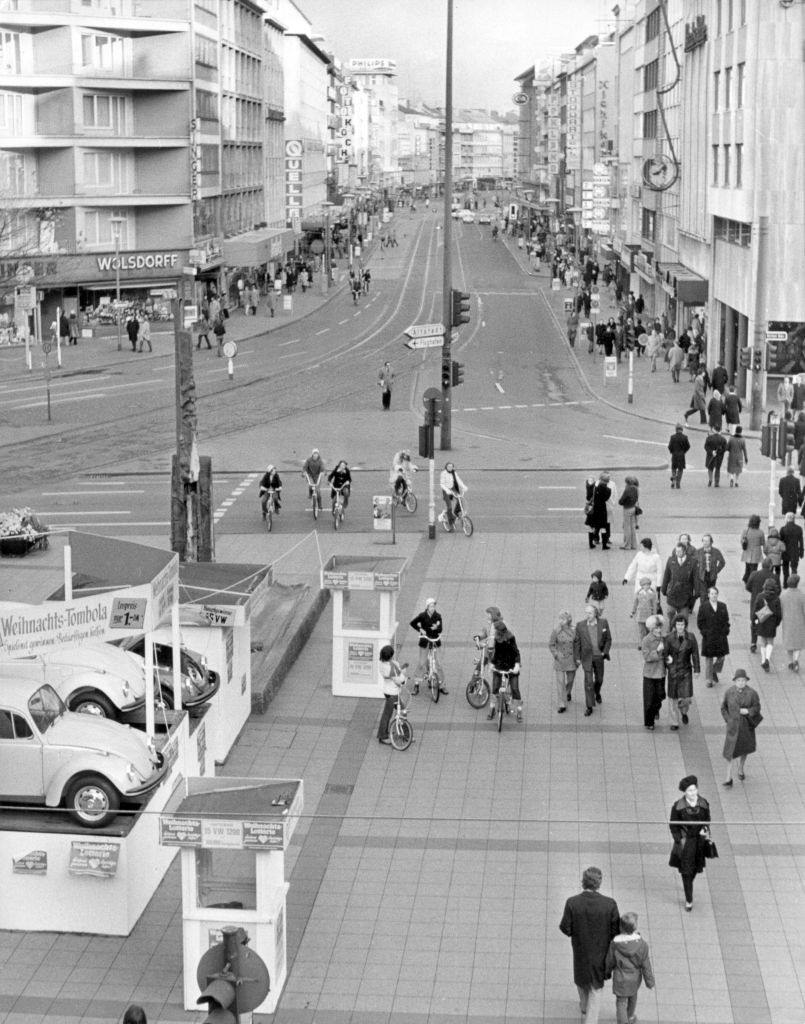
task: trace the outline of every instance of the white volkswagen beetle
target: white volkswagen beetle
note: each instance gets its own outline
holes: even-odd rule
[[[143,659],[106,643],[90,641],[86,643],[63,647],[38,655],[38,659],[46,668],[46,680],[56,690],[70,711],[108,718],[119,719],[145,705],[145,676]],[[160,685],[156,682],[156,692],[158,698]]]
[[[25,660],[0,664],[0,802],[55,807],[63,805],[78,824],[88,828],[101,828],[115,818],[122,801],[137,801],[157,787],[168,770],[159,754],[149,746],[143,734],[127,726],[99,717],[76,714],[67,710],[63,701],[46,680],[47,668],[40,663]]]

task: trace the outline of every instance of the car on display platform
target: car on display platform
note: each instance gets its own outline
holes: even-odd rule
[[[220,687],[220,678],[218,673],[208,668],[206,658],[182,644],[180,660],[182,683],[182,705],[185,710],[192,711],[201,707],[210,701]],[[169,709],[173,709],[173,649],[170,643],[155,641],[153,645],[155,670],[158,674],[162,700]],[[144,660],[145,648],[145,637],[141,635],[126,638],[117,642],[120,649],[129,654]]]
[[[102,828],[114,819],[123,801],[137,803],[160,784],[168,769],[160,754],[147,743],[143,734],[128,726],[93,715],[80,715],[68,710],[63,700],[47,680],[49,670],[40,661],[26,660],[0,663],[0,803],[53,808],[63,806],[76,823],[87,828]]]
[[[143,707],[145,703],[145,677],[143,660],[103,642],[89,642],[61,647],[39,654],[36,659],[45,667],[47,681],[55,689],[70,711],[87,715],[120,720]]]

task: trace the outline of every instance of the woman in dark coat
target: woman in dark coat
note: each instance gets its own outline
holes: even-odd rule
[[[774,579],[770,579],[765,582],[753,610],[753,623],[760,648],[761,660],[761,666],[767,673],[770,669],[770,659],[773,649],[773,642],[782,619],[782,612],[779,596],[779,586]]]
[[[682,779],[679,784],[679,789],[684,795],[673,804],[670,813],[670,829],[674,842],[668,866],[677,868],[682,876],[685,898],[685,908],[688,912],[692,910],[693,902],[693,883],[696,875],[705,869],[705,845],[710,836],[708,824],[711,820],[709,804],[698,792],[698,781],[696,776],[691,775]]]
[[[611,496],[611,491],[602,474],[598,481],[586,480],[586,501],[590,509],[585,518],[585,523],[588,527],[588,542],[591,549],[601,540],[602,550],[607,550],[609,546],[609,529],[607,503]],[[603,538],[600,536],[603,530]]]
[[[725,657],[729,652],[728,636],[730,631],[729,613],[725,603],[718,600],[719,590],[714,586],[710,586],[707,591],[707,598],[700,606],[697,618],[697,626],[702,636],[701,655],[705,660],[705,678],[707,687],[711,687],[718,682],[718,673],[722,671]]]
[[[732,771],[735,759],[739,761],[738,776],[742,782],[745,778],[744,772],[746,757],[756,750],[755,730],[762,720],[760,701],[757,692],[748,685],[748,676],[742,668],[735,671],[732,686],[726,691],[721,707],[721,713],[726,725],[726,731],[723,756],[728,761],[727,774],[723,787],[733,787]]]
[[[666,641],[667,687],[669,705],[670,729],[676,731],[679,727],[679,713],[683,724],[689,724],[688,714],[693,694],[693,674],[699,674],[700,664],[698,644],[695,635],[687,631],[687,618],[683,615],[677,615],[673,621],[673,628]]]

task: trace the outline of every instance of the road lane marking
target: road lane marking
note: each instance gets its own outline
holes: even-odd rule
[[[559,511],[564,512],[577,512],[582,511],[582,508],[578,506],[574,506],[572,507],[548,507],[547,511],[551,512],[555,512]]]
[[[479,408],[483,411],[493,411],[495,407],[491,406],[488,406]]]
[[[339,321],[338,320],[338,325],[343,325],[347,323],[348,323],[348,318],[347,318]]]
[[[49,492],[41,492],[41,497],[52,496],[97,495],[103,494],[108,496],[110,492],[101,490],[85,490],[81,491]],[[115,492],[119,494],[144,494],[145,490],[127,490]]]
[[[571,485],[538,485],[538,489],[543,490],[575,490],[576,488]]]
[[[510,405],[502,405],[498,407],[501,410],[509,410],[513,407]]]
[[[528,408],[528,405],[524,404],[518,404],[513,407],[519,409],[524,409]]]
[[[296,338],[281,343],[276,347],[283,347],[295,344],[301,341],[301,338]]]
[[[329,332],[330,328],[329,327],[323,329],[316,332],[315,333],[316,337],[323,334]]]
[[[664,442],[658,442],[644,439],[640,439],[613,435],[601,435],[602,438],[611,439],[637,444],[638,443],[648,444],[667,448],[667,444]]]
[[[358,316],[361,315],[361,310],[359,310],[353,314],[353,318]]]
[[[75,511],[77,510],[64,511],[37,510],[37,514],[45,516],[72,516],[72,517],[89,515],[93,516],[98,515],[111,515],[120,516],[133,514],[128,510],[97,510]]]
[[[503,388],[501,384],[500,383],[496,381],[494,386],[498,389],[501,394],[505,393]]]

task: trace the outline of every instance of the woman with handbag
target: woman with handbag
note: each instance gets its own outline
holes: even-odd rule
[[[753,611],[753,623],[760,647],[761,659],[761,666],[765,672],[769,672],[774,639],[782,618],[782,613],[779,595],[779,586],[774,578],[765,581]]]
[[[623,542],[621,549],[628,550],[637,548],[637,519],[639,504],[639,483],[636,477],[628,475],[625,478],[625,487],[618,501],[623,510]]]
[[[763,719],[759,697],[756,691],[748,685],[749,678],[743,669],[737,669],[733,678],[733,684],[725,693],[721,707],[721,713],[726,725],[726,731],[723,755],[728,762],[726,778],[722,785],[728,788],[733,786],[732,772],[734,761],[738,761],[738,777],[743,782],[745,778],[744,768],[747,756],[756,750],[755,730]]]
[[[745,565],[743,579],[744,585],[750,576],[758,567],[763,556],[763,548],[765,544],[765,537],[760,525],[760,517],[756,515],[751,515],[741,535],[741,560]]]
[[[708,801],[699,795],[697,776],[691,775],[681,779],[678,788],[684,795],[671,806],[669,827],[674,841],[668,865],[678,870],[682,877],[685,899],[685,910],[691,912],[693,905],[693,885],[695,876],[704,870],[708,847],[711,842],[709,827],[711,817]]]

